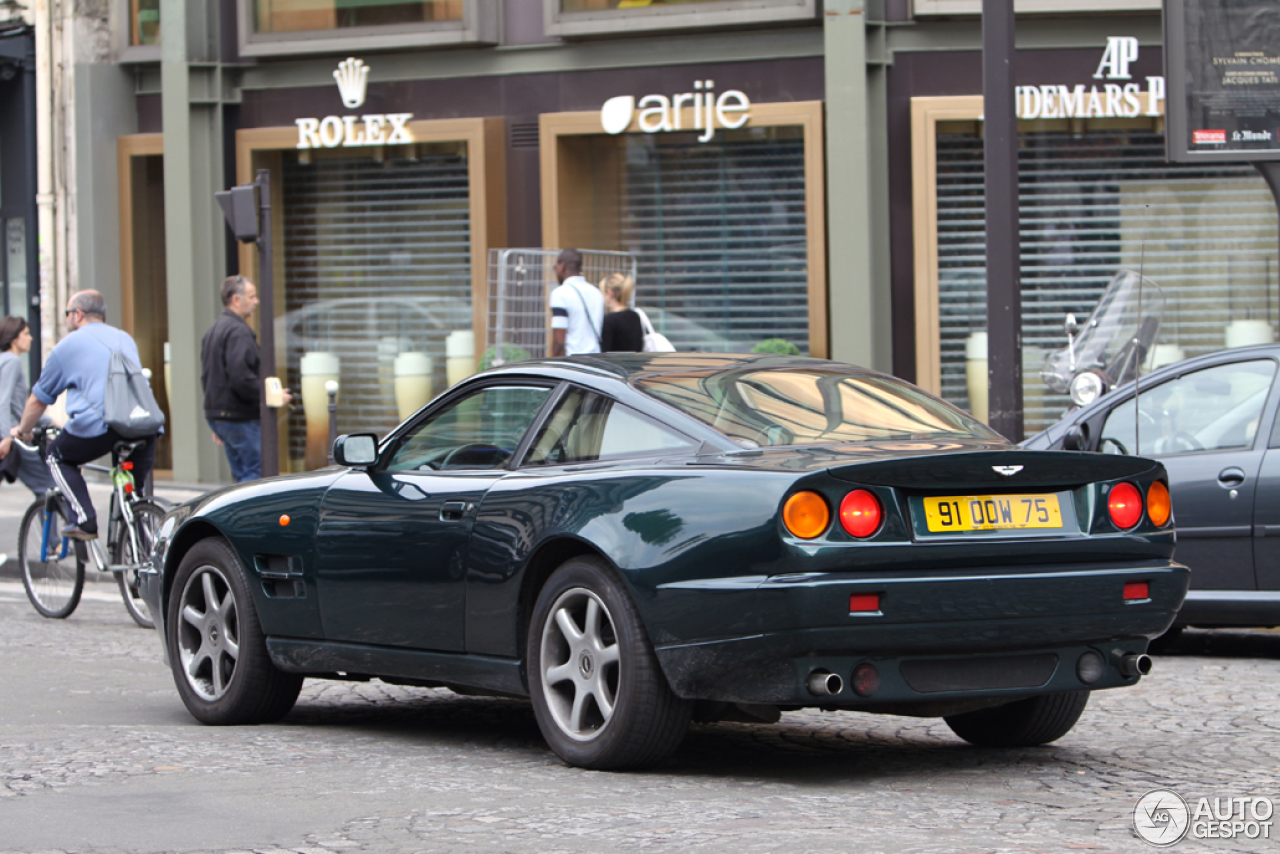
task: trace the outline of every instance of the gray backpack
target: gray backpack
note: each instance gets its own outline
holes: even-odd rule
[[[139,366],[133,363],[121,349],[109,348],[111,353],[104,395],[103,417],[108,427],[124,438],[133,439],[149,437],[159,433],[165,422],[165,418],[153,395],[146,377]]]

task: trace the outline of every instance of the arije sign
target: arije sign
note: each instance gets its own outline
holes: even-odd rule
[[[1145,112],[1139,97],[1144,91],[1140,84],[1133,82],[1108,82],[1090,85],[1078,84],[1070,88],[1066,85],[1016,86],[1016,110],[1019,119],[1088,118],[1113,118],[1163,115],[1163,104],[1165,97],[1165,77],[1145,77],[1147,100]],[[1131,37],[1109,37],[1107,47],[1093,76],[1095,80],[1132,81],[1129,65],[1137,59],[1139,50],[1138,39]]]
[[[298,130],[297,149],[351,147],[404,144],[415,142],[406,123],[413,118],[411,113],[335,116],[327,116],[321,119],[307,118],[294,120]],[[365,101],[369,67],[360,59],[348,58],[333,72],[344,106],[350,109],[358,109]]]
[[[611,97],[601,108],[601,125],[607,133],[616,135],[625,132],[636,118],[639,130],[644,133],[673,132],[692,130],[701,131],[699,143],[710,140],[717,126],[729,129],[741,128],[749,119],[750,101],[744,93],[738,90],[727,90],[717,95],[713,92],[714,80],[696,80],[692,91],[669,96],[654,94],[643,96],[637,102],[633,95]],[[682,127],[685,105],[693,109],[693,127]]]

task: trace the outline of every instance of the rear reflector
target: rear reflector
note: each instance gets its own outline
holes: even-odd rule
[[[1143,514],[1143,503],[1141,494],[1136,486],[1127,482],[1117,483],[1111,490],[1108,499],[1108,508],[1111,519],[1116,526],[1123,530],[1131,529],[1139,523]]]
[[[1123,593],[1124,600],[1145,600],[1150,598],[1149,591],[1149,582],[1145,581],[1125,582]]]
[[[880,594],[876,593],[870,594],[854,594],[850,596],[849,609],[851,613],[857,613],[880,612]]]

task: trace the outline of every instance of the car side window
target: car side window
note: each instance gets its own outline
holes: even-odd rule
[[[493,386],[483,388],[456,401],[414,428],[402,438],[387,467],[390,471],[479,470],[500,468],[508,461],[550,394],[552,389],[541,387]]]
[[[1159,385],[1142,389],[1136,412],[1133,397],[1120,403],[1108,415],[1101,431],[1098,451],[1143,455],[1165,455],[1249,447],[1253,445],[1276,368],[1275,361],[1263,359],[1210,367],[1172,379]]]
[[[532,446],[526,461],[527,465],[551,465],[676,452],[690,451],[697,445],[693,440],[607,397],[580,389],[573,389],[566,394],[547,421]]]

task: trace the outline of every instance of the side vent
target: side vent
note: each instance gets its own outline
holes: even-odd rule
[[[306,588],[303,578],[303,560],[301,556],[291,555],[266,555],[260,554],[254,556],[255,568],[261,579],[265,593],[269,598],[280,599],[297,599],[306,598]]]

